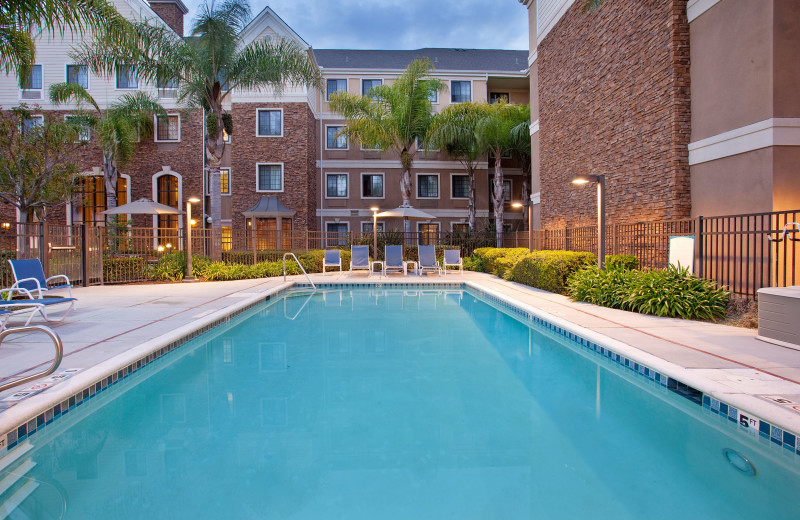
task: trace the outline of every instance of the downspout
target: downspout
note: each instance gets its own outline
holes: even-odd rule
[[[326,136],[324,134],[324,123],[321,110],[320,111],[320,118],[319,122],[320,126],[320,139],[319,146],[320,154],[319,152],[320,162],[320,187],[319,191],[320,195],[320,204],[319,229],[322,234],[326,230],[323,228],[324,196],[325,185],[324,178],[324,161],[323,157],[324,153],[324,148]],[[350,186],[348,186],[348,190],[350,190]],[[322,247],[324,250],[324,242]]]
[[[205,130],[205,109],[202,107],[202,116],[201,125],[202,125],[201,140],[202,173],[202,185],[203,189],[202,202],[202,210],[203,228],[206,228],[207,223],[206,216],[206,199],[207,191],[205,169],[206,162],[205,159],[205,137],[206,139]],[[204,255],[208,252],[204,251]]]

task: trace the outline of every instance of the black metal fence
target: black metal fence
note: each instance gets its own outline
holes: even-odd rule
[[[754,297],[759,288],[771,286],[788,286],[800,283],[800,210],[628,224],[609,224],[606,229],[606,254],[630,254],[636,256],[643,267],[659,268],[668,265],[671,236],[694,236],[694,273],[727,287],[736,294]],[[169,252],[187,250],[186,230],[177,228],[106,228],[81,225],[68,226],[44,223],[4,224],[0,230],[0,284],[6,288],[14,282],[7,258],[41,258],[47,273],[68,275],[75,284],[128,283],[152,279],[154,268]],[[281,260],[284,251],[303,251],[331,248],[348,248],[354,245],[374,245],[376,237],[371,233],[339,233],[311,231],[246,229],[192,229],[191,234],[192,255],[202,255],[230,263],[251,263],[268,260]],[[530,247],[548,250],[597,251],[598,235],[596,226],[526,231],[504,234],[503,247]],[[407,250],[423,245],[460,249],[462,256],[470,256],[476,248],[496,246],[495,233],[407,233],[390,231],[378,233],[376,258],[382,259],[385,245],[404,245]],[[415,253],[407,251],[406,257],[413,258]]]

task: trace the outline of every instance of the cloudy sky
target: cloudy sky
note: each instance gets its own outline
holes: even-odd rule
[[[413,49],[425,47],[444,47],[527,50],[527,12],[525,7],[516,0],[256,0],[249,0],[254,16],[267,5],[314,48],[384,49]],[[202,0],[183,0],[190,11],[184,24],[189,28]]]

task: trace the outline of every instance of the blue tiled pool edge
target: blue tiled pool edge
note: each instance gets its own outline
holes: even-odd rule
[[[532,322],[573,341],[585,349],[607,358],[635,374],[648,379],[684,397],[705,409],[739,425],[743,429],[756,430],[758,436],[786,449],[798,456],[796,460],[800,461],[800,441],[796,432],[788,431],[704,393],[678,380],[631,359],[546,320],[535,312],[525,309],[501,296],[486,290],[473,283],[428,283],[424,284],[394,283],[329,283],[321,282],[316,285],[322,289],[365,288],[393,289],[402,288],[469,289],[513,316]],[[0,436],[0,454],[13,449],[29,436],[54,422],[82,404],[168,353],[212,329],[225,324],[237,316],[257,306],[280,297],[284,293],[295,288],[311,288],[307,283],[295,283],[294,285],[264,296],[200,327],[122,367],[6,432]]]

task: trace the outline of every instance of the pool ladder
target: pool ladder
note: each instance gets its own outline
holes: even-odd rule
[[[58,367],[62,361],[63,353],[63,344],[61,339],[51,328],[44,326],[37,325],[35,326],[26,326],[6,329],[0,332],[0,345],[7,336],[17,333],[36,332],[43,332],[48,335],[53,342],[55,349],[55,357],[52,364],[47,370],[37,373],[12,381],[6,383],[0,384],[0,392],[19,385],[29,382],[38,378],[52,374]]]
[[[283,255],[283,269],[284,281],[286,281],[287,274],[286,269],[286,260],[287,256],[293,257],[295,261],[300,268],[303,273],[314,290],[316,291],[317,288],[301,264],[296,256],[292,252],[288,252]]]

